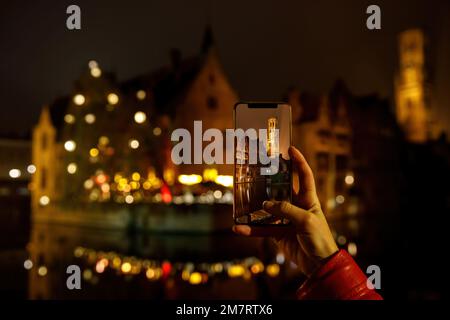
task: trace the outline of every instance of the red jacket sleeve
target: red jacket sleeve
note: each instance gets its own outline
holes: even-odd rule
[[[303,284],[297,291],[297,297],[302,300],[329,300],[333,299],[338,300],[382,300],[382,298],[375,290],[368,287],[366,275],[361,270],[349,254],[345,250],[341,250],[335,254],[309,278]]]

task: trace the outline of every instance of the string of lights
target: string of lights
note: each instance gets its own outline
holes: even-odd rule
[[[130,256],[126,256],[113,252],[105,252],[83,247],[77,247],[74,251],[74,257],[82,260],[88,266],[83,272],[83,278],[88,281],[93,278],[94,273],[101,274],[109,270],[118,275],[124,276],[144,274],[149,281],[154,281],[172,279],[180,279],[192,285],[205,284],[214,277],[218,276],[232,278],[240,278],[248,280],[257,275],[261,275],[265,274],[270,277],[277,277],[280,273],[281,266],[285,261],[284,256],[279,253],[273,263],[265,264],[256,257],[250,257],[228,261],[194,263],[192,262],[173,262],[168,260],[142,259]]]

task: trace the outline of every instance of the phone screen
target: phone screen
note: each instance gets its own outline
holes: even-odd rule
[[[279,225],[289,224],[289,220],[273,216],[262,209],[262,205],[265,200],[291,201],[291,183],[292,179],[291,166],[288,149],[291,144],[291,106],[284,103],[237,103],[234,111],[235,137],[234,180],[234,220],[236,224]]]

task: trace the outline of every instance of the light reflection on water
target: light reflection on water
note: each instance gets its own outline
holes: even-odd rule
[[[132,276],[117,275],[113,272],[94,274],[92,281],[82,281],[82,290],[68,290],[66,286],[66,269],[68,265],[77,264],[84,270],[93,268],[81,260],[74,257],[74,249],[79,246],[107,252],[112,251],[128,256],[133,256],[144,259],[167,260],[173,262],[192,262],[198,264],[204,262],[232,261],[243,257],[256,256],[264,262],[274,258],[274,253],[268,241],[254,238],[250,239],[236,236],[230,233],[206,234],[170,234],[141,232],[133,233],[125,231],[96,229],[43,223],[35,223],[32,227],[28,249],[34,267],[29,271],[28,295],[29,299],[113,298],[140,298],[146,299],[197,298],[209,299],[220,298],[247,299],[277,295],[277,289],[269,288],[280,283],[280,279],[270,279],[270,285],[263,276],[245,280],[241,278],[214,277],[206,284],[195,286],[179,279],[149,282],[143,274]],[[39,267],[45,267],[46,275],[39,275]]]

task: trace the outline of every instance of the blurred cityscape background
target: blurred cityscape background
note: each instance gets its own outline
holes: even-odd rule
[[[388,299],[440,299],[444,293],[442,256],[445,230],[444,218],[450,211],[449,175],[450,145],[447,137],[450,129],[450,6],[447,2],[401,1],[395,5],[381,2],[383,30],[365,30],[365,1],[349,1],[349,11],[320,22],[320,27],[286,11],[318,14],[336,5],[263,3],[250,9],[246,5],[236,6],[237,16],[251,30],[233,40],[237,21],[231,22],[231,5],[205,1],[173,12],[172,21],[148,32],[162,40],[146,38],[148,25],[133,23],[133,10],[146,11],[145,22],[171,11],[163,5],[150,6],[138,1],[102,9],[81,1],[83,28],[77,36],[64,29],[65,5],[35,4],[32,10],[49,12],[49,22],[34,21],[38,28],[17,25],[23,18],[21,5],[9,3],[2,13],[2,100],[0,140],[0,296],[24,299],[130,298],[153,299],[250,299],[261,298],[292,299],[304,278],[267,239],[238,237],[232,234],[232,165],[174,165],[170,159],[172,131],[178,127],[192,130],[194,120],[203,120],[203,128],[231,129],[233,104],[240,100],[284,100],[292,106],[293,142],[305,155],[315,174],[319,197],[338,245],[353,255],[364,271],[368,265],[380,265],[382,272],[382,294]],[[82,290],[66,289],[66,267],[73,263],[82,267]],[[141,50],[165,52],[166,62],[136,65],[146,59]],[[101,14],[119,19],[121,13],[127,26],[109,31]],[[341,40],[327,44],[334,24]],[[137,32],[145,45],[129,45]],[[306,23],[311,28],[306,36],[298,29]],[[372,53],[355,61],[367,46]],[[61,24],[61,30],[50,31],[52,23]],[[271,31],[267,40],[260,38],[266,28]],[[114,41],[118,50],[104,53]],[[98,46],[91,44],[100,33],[102,38]],[[45,47],[47,31],[53,42]],[[84,37],[86,46],[74,47]],[[187,47],[188,55],[175,46]],[[103,56],[108,67],[101,65]]]

